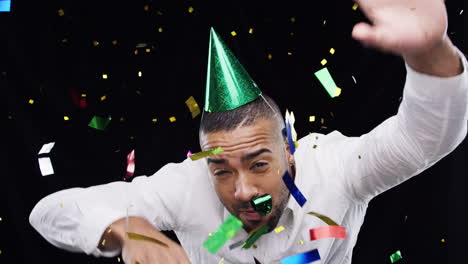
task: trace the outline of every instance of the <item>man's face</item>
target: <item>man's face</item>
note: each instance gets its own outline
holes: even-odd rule
[[[217,195],[229,212],[240,219],[244,225],[244,229],[249,232],[253,229],[266,224],[270,227],[269,231],[275,227],[287,203],[289,193],[282,180],[283,173],[289,168],[288,161],[291,157],[282,137],[277,122],[261,119],[248,126],[238,128],[232,131],[220,131],[201,135],[200,142],[203,150],[220,147],[225,151],[207,158],[208,165]],[[268,215],[262,216],[251,207],[250,201],[265,194],[271,194],[273,207]]]

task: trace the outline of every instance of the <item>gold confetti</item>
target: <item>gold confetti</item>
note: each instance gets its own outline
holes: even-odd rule
[[[297,20],[296,19],[295,17],[291,17],[290,19],[291,23],[293,23]]]
[[[309,116],[309,122],[315,122],[315,116]]]
[[[164,14],[159,10],[156,10],[156,14],[160,16]]]
[[[58,11],[58,15],[60,16],[64,16],[65,14],[64,10],[63,9],[59,9]]]
[[[102,95],[104,96],[101,96],[100,100],[102,101],[106,100],[107,96],[106,98],[106,95]]]
[[[253,28],[249,28],[249,29],[248,33],[251,34],[253,34],[253,30],[255,30]]]
[[[154,123],[158,122],[157,121],[157,118],[153,118],[152,121]]]
[[[443,237],[441,240],[442,243],[445,243],[445,239]]]
[[[287,52],[288,55],[292,55],[292,52]]]
[[[135,233],[127,232],[128,237],[131,239],[135,240],[139,240],[151,242],[165,247],[168,248],[169,246],[165,243],[157,239],[143,235]]]
[[[0,221],[1,223],[2,219],[0,216]]]
[[[68,116],[64,116],[64,120],[67,121],[69,120],[69,117]]]
[[[29,101],[29,104],[33,104],[34,102],[34,100],[33,99],[29,99],[28,103]]]
[[[323,22],[323,25],[325,25],[327,21],[325,19]]]
[[[210,233],[207,235],[211,237],[212,235],[212,233]]]
[[[138,50],[136,48],[134,51],[135,56],[136,55],[138,55]]]
[[[303,240],[299,240],[298,243],[298,244],[303,245],[304,244]]]
[[[118,41],[117,43],[117,40],[113,40],[112,43],[113,45],[117,45]]]
[[[231,35],[234,36],[238,35],[237,34],[235,31],[231,31]]]
[[[224,264],[224,258],[221,258],[221,259],[218,264]]]
[[[125,119],[124,117],[120,117],[120,121],[122,122],[126,120]]]
[[[150,48],[146,48],[145,50],[148,54],[149,52],[150,54],[151,50]]]
[[[2,254],[2,250],[0,250],[0,256]]]
[[[159,33],[163,32],[163,27],[159,27],[158,30],[158,32],[161,32]]]
[[[109,230],[106,232],[108,233],[112,232],[112,229],[110,227]]]
[[[321,118],[321,124],[324,124],[324,120],[325,122],[324,118]]]
[[[149,11],[149,5],[145,5],[144,7],[144,11]]]
[[[170,123],[171,122],[175,122],[176,121],[176,117],[172,116],[169,118]]]
[[[86,97],[87,96],[84,92],[83,94],[82,92],[81,97]]]
[[[326,58],[325,60],[324,58],[321,62],[321,65],[324,66],[327,62]]]
[[[189,109],[192,115],[192,118],[194,118],[200,114],[201,112],[201,111],[198,105],[193,96],[190,96],[185,102],[185,103]]]
[[[94,47],[95,45],[95,47],[98,46],[100,44],[99,41],[94,40],[92,43]]]
[[[355,2],[352,7],[353,10],[357,10],[358,6],[357,2],[356,4]]]
[[[273,230],[277,233],[279,233],[285,229],[284,226],[280,226],[276,228]]]
[[[106,240],[104,239],[103,238],[101,245],[104,246],[105,246],[105,244]]]
[[[188,9],[189,14],[190,13],[193,13],[194,12],[194,8],[190,6]]]
[[[270,61],[272,58],[272,54],[269,53],[267,56],[267,57]]]
[[[332,47],[329,51],[331,55],[332,53],[332,56],[335,52],[335,49],[333,48]]]
[[[119,256],[118,258],[117,256],[117,261],[120,262],[121,261]]]
[[[108,75],[106,74],[102,74],[102,78],[104,79],[108,79]]]
[[[142,77],[142,72],[140,71],[138,71],[138,77]]]
[[[337,87],[336,88],[335,93],[335,97],[340,95],[341,93],[341,88]]]

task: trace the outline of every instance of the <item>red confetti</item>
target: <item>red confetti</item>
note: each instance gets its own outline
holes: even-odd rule
[[[75,88],[72,88],[70,91],[70,95],[73,103],[81,108],[87,108],[86,97],[82,97],[78,95],[78,93]]]
[[[135,167],[135,157],[134,150],[132,150],[127,156],[127,170],[126,175],[124,178],[124,180],[128,180],[130,178],[134,175]]]
[[[333,238],[346,239],[346,228],[339,226],[330,225],[328,226],[324,226],[312,229],[310,229],[310,240],[316,240],[326,238]]]

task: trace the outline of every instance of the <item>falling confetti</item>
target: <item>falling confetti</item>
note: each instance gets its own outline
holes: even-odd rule
[[[358,4],[356,3],[354,3],[352,7],[353,10],[357,10],[358,8]]]
[[[290,192],[301,207],[307,202],[307,200],[295,184],[290,175],[288,171],[286,171],[283,176],[282,178],[285,184]]]
[[[96,47],[100,44],[99,41],[94,40],[92,43],[94,47]]]
[[[445,239],[443,237],[441,240],[441,243],[445,243]]]
[[[124,180],[127,180],[133,176],[135,171],[135,152],[133,149],[127,156],[127,166],[126,175],[124,178]]]
[[[100,100],[103,101],[107,99],[107,97],[108,96],[104,95],[102,96],[101,96]]]
[[[192,154],[193,155],[189,156],[193,161],[206,157],[216,154],[218,154],[224,152],[224,150],[220,147],[219,147],[205,151],[200,152]]]
[[[229,217],[225,220],[223,224],[221,224],[213,235],[207,238],[203,245],[211,254],[216,254],[221,247],[230,239],[241,229],[243,225],[241,221],[234,216],[229,214]]]
[[[49,157],[40,157],[38,160],[40,169],[42,176],[46,176],[54,174],[53,166]]]
[[[285,229],[284,226],[280,226],[276,228],[273,230],[277,233],[280,233],[281,232]]]
[[[298,243],[299,245],[303,245],[304,244],[303,240],[299,240]]]
[[[251,235],[249,237],[245,242],[245,243],[242,248],[244,249],[248,249],[249,248],[264,234],[268,231],[269,227],[267,226],[262,226]]]
[[[193,13],[194,12],[194,8],[190,6],[188,9],[189,14],[190,13]]]
[[[172,116],[169,118],[169,120],[171,123],[176,122],[176,117]]]
[[[355,84],[357,83],[357,82],[354,76],[352,74],[352,78]]]
[[[104,79],[108,79],[108,75],[106,74],[102,74],[102,78]]]
[[[335,49],[333,48],[332,47],[329,51],[331,55],[332,53],[332,56],[335,52]]]
[[[33,99],[29,99],[28,103],[32,105],[33,103],[34,105],[34,100]]]
[[[330,73],[326,67],[322,69],[316,72],[315,71],[315,75],[319,80],[329,94],[332,98],[337,96],[339,90],[340,91],[342,90],[340,89],[338,90],[336,85]]]
[[[138,71],[138,77],[142,77],[142,72],[140,71]]]
[[[116,40],[112,40],[112,44],[115,45],[117,45],[118,41]]]
[[[297,20],[296,19],[295,17],[291,17],[290,19],[291,23],[293,23]]]
[[[299,254],[291,256],[288,257],[281,260],[281,264],[305,264],[309,263],[314,262],[321,259],[319,253],[317,249],[313,249],[313,250]]]
[[[249,28],[249,29],[248,33],[251,34],[253,34],[254,29],[253,28]]]
[[[135,233],[129,232],[127,232],[128,237],[133,240],[137,240],[151,242],[165,247],[168,248],[169,246],[165,243],[157,239],[147,236]]]
[[[64,10],[62,9],[60,9],[57,11],[59,16],[64,16],[65,14]]]
[[[272,54],[268,54],[267,57],[270,61],[272,58]]]
[[[399,260],[403,258],[402,257],[400,250],[397,251],[390,256],[391,263],[394,263]]]
[[[315,122],[315,116],[309,116],[309,122]]]
[[[191,111],[192,118],[194,118],[200,114],[201,112],[201,111],[198,104],[195,100],[193,96],[190,96],[185,102],[185,103],[189,109],[190,113]]]
[[[158,122],[157,121],[157,118],[153,118],[152,121],[154,123]]]
[[[221,258],[221,259],[218,264],[224,264],[224,258]]]
[[[315,240],[327,238],[331,238],[346,239],[346,228],[340,226],[334,225],[327,225],[329,226],[324,226],[312,229],[310,229],[310,240]]]
[[[235,31],[231,31],[231,35],[234,36],[238,35],[237,34]]]
[[[51,142],[51,143],[44,144],[41,148],[38,154],[38,155],[41,154],[46,154],[50,153],[50,152],[55,145],[55,142]]]
[[[105,130],[111,121],[111,117],[106,117],[108,118],[98,116],[94,116],[90,122],[89,122],[88,126],[98,130]]]
[[[327,60],[325,59],[324,58],[321,62],[322,67],[323,66],[327,64]]]
[[[64,116],[64,120],[67,121],[69,121],[69,117],[68,116]]]

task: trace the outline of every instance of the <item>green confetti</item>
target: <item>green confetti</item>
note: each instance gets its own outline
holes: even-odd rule
[[[397,251],[390,256],[391,263],[394,263],[399,260],[402,259],[402,256],[400,251],[399,250]]]
[[[243,225],[241,221],[234,216],[230,215],[223,224],[219,226],[215,233],[210,236],[206,240],[203,245],[211,254],[216,254],[219,249],[230,239],[238,232]]]
[[[251,200],[251,204],[255,211],[264,216],[268,215],[271,211],[272,207],[272,199],[271,195],[267,194],[265,195],[264,195],[255,199]]]
[[[209,156],[216,154],[218,154],[224,152],[224,150],[220,147],[216,147],[218,148],[211,149],[209,150],[196,153],[193,154],[189,156],[193,161]]]
[[[330,73],[326,67],[322,69],[316,72],[315,71],[315,75],[319,80],[329,94],[332,98],[338,96],[340,91],[336,84],[335,83]]]
[[[111,120],[111,117],[105,118],[106,117],[94,116],[90,122],[89,122],[88,126],[98,130],[105,130],[109,124]]]
[[[245,243],[242,248],[247,249],[251,247],[255,241],[257,241],[261,236],[267,232],[268,228],[268,226],[262,226],[248,238],[245,242]]]

